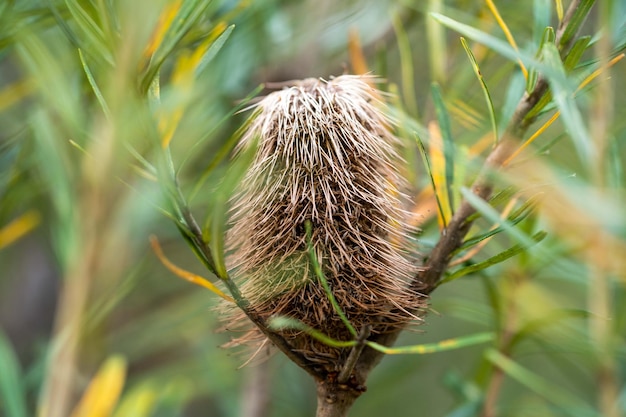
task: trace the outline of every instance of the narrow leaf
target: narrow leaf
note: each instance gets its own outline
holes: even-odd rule
[[[341,341],[334,339],[296,319],[283,316],[271,317],[268,322],[268,328],[275,330],[293,329],[302,331],[319,341],[329,346],[339,348],[343,348],[355,346],[358,342],[354,341]]]
[[[200,61],[197,65],[195,71],[195,75],[197,76],[202,73],[207,66],[214,58],[217,54],[222,48],[232,33],[236,25],[231,25],[225,28],[219,27],[215,29],[222,29],[217,38],[213,40],[210,35],[211,42],[210,45],[206,51],[203,55]]]
[[[567,78],[565,70],[558,51],[554,45],[546,45],[544,56],[546,63],[555,70],[547,76],[551,88],[553,99],[558,108],[572,138],[579,157],[581,161],[593,160],[596,150],[592,145],[588,131],[583,121],[584,119],[573,98],[574,90],[569,79]]]
[[[438,190],[434,177],[433,172],[428,155],[420,138],[416,133],[415,135],[416,141],[424,162],[424,165],[429,176],[435,197],[437,205],[438,212],[438,216],[442,221],[446,218],[443,207],[442,202],[440,199],[441,193],[436,191]],[[443,222],[443,227],[447,227],[447,224]]]
[[[97,84],[89,67],[86,61],[83,52],[79,47],[78,53],[82,66],[88,81],[107,119],[111,119],[111,116],[109,108],[100,89]]]
[[[454,212],[454,203],[451,188],[454,184],[454,160],[455,154],[454,143],[451,130],[450,118],[444,102],[440,87],[435,82],[431,87],[435,108],[439,125],[439,129],[435,129],[435,136],[433,133],[432,124],[428,126],[431,133],[431,139],[443,139],[443,150],[444,162],[443,166],[436,166],[432,160],[435,177],[440,174],[444,174],[444,180],[441,184],[440,191],[444,193],[442,203],[446,216],[446,225]],[[430,149],[437,148],[431,145]]]
[[[552,68],[539,61],[531,54],[522,50],[517,50],[505,42],[487,33],[438,13],[431,13],[432,17],[444,25],[475,41],[485,45],[509,59],[516,62],[522,61],[527,67],[534,67],[540,72],[545,74],[552,72]]]
[[[492,99],[489,90],[483,77],[478,64],[475,57],[465,39],[466,38],[460,37],[462,45],[466,52],[473,68],[474,72],[477,77],[484,95],[489,113],[495,142],[497,145],[499,138],[495,111]]]
[[[126,376],[126,363],[125,359],[119,356],[112,356],[102,365],[95,377],[91,381],[79,403],[71,415],[71,417],[109,417],[117,403],[123,388]]]
[[[495,335],[490,332],[488,333],[481,333],[457,338],[449,339],[434,343],[409,346],[397,347],[392,348],[369,341],[366,341],[366,345],[376,350],[390,355],[401,354],[426,354],[446,351],[484,343],[492,341],[495,339]]]
[[[555,0],[557,15],[559,23],[563,20],[564,12],[562,0]]]
[[[407,111],[412,117],[418,117],[418,110],[417,99],[415,95],[414,74],[412,50],[408,37],[400,19],[399,15],[395,14],[392,19],[392,23],[396,36],[398,44],[398,48],[400,53],[400,65],[402,81],[402,89]]]
[[[163,253],[163,252],[156,236],[150,236],[150,242],[153,250],[163,265],[177,276],[187,281],[205,288],[211,291],[227,301],[234,302],[234,300],[223,292],[212,283],[206,279],[202,277],[181,268],[172,263]]]
[[[584,36],[576,40],[569,52],[566,56],[563,62],[563,66],[567,72],[571,72],[576,66],[580,60],[582,56],[587,49],[591,40],[591,36]]]
[[[320,265],[312,243],[312,225],[310,220],[306,220],[305,224],[307,243],[307,248],[311,264],[314,272],[324,289],[335,311],[339,316],[346,327],[355,338],[359,335],[356,330],[350,322],[340,306],[332,292]]]
[[[439,285],[455,280],[463,276],[483,270],[491,266],[502,262],[530,248],[529,246],[518,244],[502,252],[483,261],[460,269],[441,280]],[[544,239],[547,233],[543,232],[539,232],[531,238],[537,243]]]
[[[544,29],[540,43],[535,57],[539,59],[541,58],[543,49],[546,43],[554,43],[555,39],[555,33],[553,28],[548,26]],[[531,93],[535,86],[538,76],[538,72],[536,68],[532,67],[530,70],[528,79],[526,85],[526,89],[527,93]]]
[[[552,125],[553,122],[557,120],[560,115],[560,111],[558,111],[549,119],[534,133],[517,149],[501,164],[504,166],[506,166],[514,159],[525,149],[541,135],[548,127]]]
[[[598,414],[585,402],[580,397],[569,392],[558,386],[547,381],[543,378],[528,370],[509,358],[494,349],[489,349],[486,354],[486,358],[505,372],[510,377],[525,386],[532,391],[552,403],[560,407],[564,410],[569,410],[569,414],[573,416],[597,416]]]
[[[39,213],[33,211],[29,211],[1,228],[0,229],[0,250],[8,246],[28,233],[38,225],[41,219]]]
[[[513,348],[523,340],[530,337],[538,336],[538,332],[547,327],[561,323],[564,320],[576,318],[587,318],[591,315],[588,311],[573,309],[561,309],[563,310],[552,311],[548,316],[536,319],[524,324],[515,334],[511,339],[508,345],[511,349]]]
[[[506,230],[504,227],[496,227],[486,232],[468,239],[465,241],[459,249],[453,252],[453,256],[458,253],[468,249],[474,246],[482,241],[502,232]],[[511,225],[516,225],[526,218],[532,212],[535,207],[534,202],[528,202],[519,209],[515,211],[512,215],[507,218],[507,222]]]
[[[152,415],[158,398],[158,394],[155,389],[147,385],[143,385],[132,390],[129,394],[125,395],[120,405],[112,417],[148,417]]]
[[[0,404],[4,404],[4,410],[8,416],[15,417],[27,417],[26,396],[19,361],[10,342],[0,329],[0,369],[3,369],[0,373]]]
[[[172,54],[183,38],[200,17],[209,4],[209,2],[182,2],[179,0],[175,3],[173,3],[171,9],[166,9],[165,13],[169,16],[165,20],[173,19],[163,35],[162,41],[158,43],[152,56],[149,64],[142,78],[141,89],[143,92],[147,92],[155,76],[157,75],[166,59]],[[169,17],[170,14],[176,17]],[[178,8],[173,6],[181,6]]]
[[[561,37],[559,46],[562,47],[569,44],[569,43],[577,33],[580,28],[584,22],[589,13],[591,8],[595,2],[595,0],[582,0],[578,6],[575,10],[573,15],[570,20]]]
[[[504,33],[507,40],[513,49],[518,53],[519,49],[509,29],[492,0],[486,0],[487,5],[490,10],[494,16],[498,24]],[[524,64],[519,57],[518,61],[521,70],[525,78],[528,79],[528,72]]]
[[[535,243],[533,240],[518,229],[508,221],[504,221],[500,218],[500,214],[490,205],[485,201],[476,195],[470,190],[464,187],[461,188],[461,193],[466,200],[483,216],[493,224],[500,223],[507,233],[508,233],[519,242],[523,245],[531,246]]]
[[[104,58],[106,62],[113,66],[115,65],[113,57],[107,44],[106,36],[102,30],[86,10],[82,7],[78,1],[74,0],[65,0],[65,3],[72,16],[73,20],[82,33],[82,36],[78,36],[78,47],[88,51],[98,51],[97,55],[92,55],[93,57]]]

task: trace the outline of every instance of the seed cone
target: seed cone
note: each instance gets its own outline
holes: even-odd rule
[[[258,145],[253,160],[233,200],[230,218],[232,226],[227,235],[228,261],[230,272],[254,310],[262,317],[283,316],[294,318],[338,340],[353,339],[338,315],[311,267],[304,224],[308,219],[312,224],[312,245],[336,300],[356,330],[369,323],[374,334],[390,331],[410,321],[423,304],[424,297],[410,290],[408,284],[417,271],[406,250],[410,243],[407,211],[403,209],[405,185],[399,173],[402,162],[394,150],[397,140],[389,130],[389,121],[381,109],[380,94],[368,84],[373,78],[344,75],[331,80],[307,79],[267,96],[257,104],[240,142],[240,148]],[[281,334],[298,351],[330,372],[339,370],[348,354],[348,349],[332,348],[299,331],[282,329]],[[242,312],[226,307],[227,329],[245,332],[243,336],[232,341],[230,345],[263,343],[265,337],[252,326]]]

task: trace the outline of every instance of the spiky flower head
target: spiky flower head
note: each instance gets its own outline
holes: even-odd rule
[[[339,305],[355,328],[370,324],[374,333],[389,331],[411,319],[422,298],[409,290],[408,281],[415,276],[416,268],[407,253],[409,227],[402,191],[405,185],[399,173],[403,163],[396,153],[397,139],[392,135],[379,92],[370,85],[374,78],[344,75],[330,80],[308,79],[296,82],[290,87],[270,94],[258,103],[240,142],[240,147],[257,146],[253,161],[233,199],[231,218],[232,227],[227,236],[227,245],[232,254],[228,259],[232,277],[239,281],[242,292],[256,312],[266,319],[276,315],[294,318],[339,340],[348,340],[352,337],[339,317],[310,265],[304,222],[310,221],[312,226],[311,242],[329,285]],[[304,333],[291,330],[281,332],[293,347],[331,372],[341,364],[348,352],[324,345]],[[260,342],[264,339],[260,331],[250,328],[244,314],[229,312],[228,329],[249,331],[232,344]]]

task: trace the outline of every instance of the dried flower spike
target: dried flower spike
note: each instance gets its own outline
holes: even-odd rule
[[[233,201],[231,216],[232,227],[227,236],[231,274],[239,283],[243,294],[260,317],[289,316],[338,340],[352,340],[352,336],[336,312],[311,267],[307,253],[306,220],[312,223],[312,245],[334,296],[356,330],[370,324],[374,334],[393,330],[415,317],[412,313],[423,304],[424,298],[409,290],[408,282],[417,272],[406,251],[409,228],[401,190],[405,187],[398,168],[402,161],[393,150],[398,141],[390,132],[389,120],[382,111],[384,104],[379,101],[380,93],[371,86],[372,77],[344,75],[331,80],[307,79],[267,96],[258,103],[238,146],[246,147],[258,142],[255,156]],[[282,334],[295,349],[330,372],[338,371],[348,354],[348,350],[329,347],[298,331],[283,329]],[[251,327],[243,313],[232,310],[227,313],[229,330],[246,330],[245,335],[230,344],[263,343],[263,334]]]

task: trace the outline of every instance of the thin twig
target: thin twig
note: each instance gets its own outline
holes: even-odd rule
[[[361,330],[356,341],[357,343],[351,350],[347,359],[337,379],[339,384],[343,384],[347,383],[355,367],[362,352],[365,347],[365,342],[370,335],[371,331],[371,325],[365,325]]]

